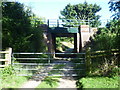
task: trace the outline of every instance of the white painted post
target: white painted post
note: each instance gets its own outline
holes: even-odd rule
[[[81,49],[80,44],[80,35],[81,34],[77,33],[77,53],[81,52],[80,51],[80,47]]]
[[[5,65],[7,66],[11,64],[11,60],[12,48],[7,48],[6,51],[7,53],[5,55],[5,59],[8,61],[5,61]]]

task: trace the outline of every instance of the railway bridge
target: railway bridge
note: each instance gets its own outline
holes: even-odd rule
[[[66,22],[58,20],[54,21],[56,20],[49,20],[48,19],[47,24],[42,24],[41,23],[40,28],[42,28],[43,31],[44,41],[48,48],[48,52],[51,53],[55,53],[57,52],[56,47],[56,38],[59,37],[73,37],[74,39],[74,48],[73,52],[75,53],[79,53],[89,40],[90,38],[91,36],[92,38],[93,34],[95,34],[97,30],[97,28],[91,27],[90,26],[89,21],[84,21],[84,24],[82,20],[77,22],[77,23],[73,21],[75,20],[70,20]]]

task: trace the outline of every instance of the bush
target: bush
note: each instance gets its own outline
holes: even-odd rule
[[[91,47],[91,51],[106,50],[116,49],[120,49],[120,43],[119,45],[120,39],[120,32],[119,34],[120,30],[120,21],[116,20],[113,20],[111,21],[107,24],[105,28],[98,29],[98,33],[93,37],[89,46]],[[116,68],[119,63],[119,59],[120,55],[118,55],[114,56],[110,54],[112,56],[104,56],[100,58],[99,57],[97,58],[92,58],[92,73],[96,73],[100,75],[111,76],[117,74],[115,71],[115,67],[114,69],[115,66]]]
[[[101,33],[96,35],[95,36],[93,39],[94,44],[92,43],[90,44],[93,44],[91,47],[92,50],[107,50],[112,49],[117,47],[115,47],[115,43],[116,39],[115,41],[116,35],[117,34],[112,33],[109,31],[107,31],[105,32],[106,29],[102,29],[104,30],[101,30]],[[94,46],[94,47],[93,48],[93,46]]]
[[[29,77],[19,76],[15,75],[17,74],[17,71],[15,71],[13,66],[9,65],[11,66],[6,66],[5,68],[1,69],[1,73],[0,71],[2,83],[1,84],[1,88],[20,88],[21,85],[29,79]]]
[[[81,83],[77,85],[80,85],[77,87],[81,88],[81,86],[84,88],[118,88],[119,83],[118,82],[119,78],[120,77],[116,76],[111,78],[105,77],[86,77],[79,80],[79,83]]]
[[[111,56],[110,58],[110,55],[108,59],[108,57],[96,58],[92,59],[92,66],[91,64],[92,68],[91,66],[91,72],[90,76],[93,75],[98,75],[102,76],[115,77],[113,76],[118,75],[118,69],[119,71],[118,65],[118,61],[117,63],[118,59],[115,57]]]
[[[2,78],[3,79],[5,79],[9,76],[15,75],[15,71],[13,67],[14,66],[6,66],[5,68],[1,70]]]

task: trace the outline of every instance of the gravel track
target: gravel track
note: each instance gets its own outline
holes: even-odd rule
[[[39,75],[41,74],[38,72],[37,73],[38,76],[37,77],[33,76],[33,78],[27,82],[22,85],[21,88],[35,88],[41,83],[41,79],[45,78],[45,75],[46,74],[47,77],[48,74],[47,73],[43,73],[41,72],[43,75]],[[59,79],[59,84],[58,88],[76,88],[76,80],[73,80],[75,79],[71,76],[69,77],[64,77]],[[69,68],[73,68],[73,66],[71,62],[70,61],[58,60],[53,63],[60,63],[58,62],[62,63],[66,63],[66,65],[67,66],[63,67],[68,69]],[[46,72],[49,72],[51,70],[52,70],[53,67],[49,66],[51,67],[47,67],[47,69],[50,70]],[[73,71],[71,72],[72,71],[67,71],[67,75],[69,73],[73,73]],[[64,71],[62,72],[66,74],[66,71]],[[51,69],[48,69],[49,68]]]

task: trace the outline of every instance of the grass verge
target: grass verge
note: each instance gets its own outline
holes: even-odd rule
[[[81,88],[118,88],[119,84],[119,80],[120,80],[119,76],[115,76],[110,78],[108,77],[86,77],[82,78],[79,80],[79,84],[78,87]]]
[[[4,68],[0,69],[0,75],[1,73],[0,78],[1,82],[0,89],[3,88],[20,88],[23,83],[27,81],[30,77],[23,76],[19,76],[15,75],[17,74],[17,71],[15,71],[13,66],[7,66]],[[22,71],[21,70],[21,72],[22,72]]]
[[[23,76],[8,76],[6,79],[2,80],[2,88],[20,88],[22,84],[28,80],[28,78]]]

